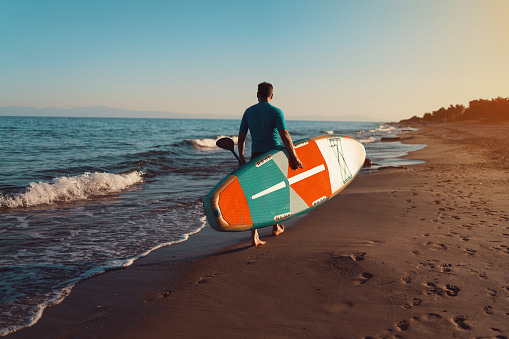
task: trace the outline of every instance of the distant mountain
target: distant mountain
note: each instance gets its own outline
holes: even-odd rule
[[[377,122],[381,120],[375,119],[371,117],[367,116],[359,115],[349,115],[335,116],[331,117],[327,116],[314,115],[312,116],[302,116],[290,117],[286,120],[315,121],[344,121],[367,122]]]
[[[132,118],[162,118],[185,119],[229,119],[240,120],[240,114],[236,116],[211,114],[184,114],[171,112],[151,111],[143,111],[127,110],[102,106],[79,107],[67,109],[50,107],[46,108],[11,106],[0,107],[0,116],[34,116],[57,117],[87,117]],[[372,122],[377,120],[367,116],[356,115],[338,116],[331,117],[325,116],[305,116],[287,117],[287,120],[322,121],[351,121]]]
[[[170,112],[146,111],[141,111],[127,110],[102,106],[79,107],[67,109],[51,107],[45,108],[27,107],[12,106],[8,107],[0,107],[0,116],[35,116],[58,117],[94,117],[127,118],[200,118],[206,117],[206,115],[189,117],[189,115]]]

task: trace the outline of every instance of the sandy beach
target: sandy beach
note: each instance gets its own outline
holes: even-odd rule
[[[425,149],[410,154],[408,158],[426,160],[425,164],[386,169],[359,175],[350,186],[329,202],[287,224],[287,231],[278,237],[270,237],[270,227],[259,232],[267,244],[256,248],[250,247],[249,233],[218,233],[207,227],[184,243],[159,249],[125,269],[114,270],[79,283],[61,304],[47,309],[36,325],[9,335],[6,338],[365,338],[505,338],[509,336],[509,210],[507,189],[509,185],[509,124],[450,123],[421,126],[419,131],[401,135],[405,143],[427,144]]]

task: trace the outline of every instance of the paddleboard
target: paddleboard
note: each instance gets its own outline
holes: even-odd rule
[[[324,203],[344,189],[355,177],[362,167],[366,154],[363,145],[351,137],[340,135],[325,135],[296,141],[293,146],[304,167],[294,170],[290,168],[288,153],[285,147],[281,146],[255,158],[235,170],[220,181],[216,185],[204,198],[204,207],[209,225],[217,231],[243,231],[267,226],[279,223],[306,212]]]

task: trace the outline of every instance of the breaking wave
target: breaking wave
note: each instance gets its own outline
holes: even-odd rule
[[[374,142],[377,140],[375,137],[369,136],[371,137],[360,138],[362,139],[356,139],[363,144],[366,144]]]
[[[219,148],[216,145],[216,141],[222,138],[227,137],[233,139],[234,143],[237,144],[238,142],[238,137],[236,136],[231,137],[222,135],[215,138],[193,139],[186,140],[186,142],[190,143],[195,147],[202,149],[215,149]]]
[[[135,184],[143,181],[143,172],[134,171],[129,173],[122,174],[102,173],[97,172],[93,173],[85,173],[81,175],[68,177],[66,176],[56,178],[49,182],[33,182],[22,192],[11,195],[5,195],[0,192],[0,209],[11,208],[30,207],[42,205],[53,204],[57,202],[67,202],[81,200],[85,200],[91,197],[104,195],[119,192]]]

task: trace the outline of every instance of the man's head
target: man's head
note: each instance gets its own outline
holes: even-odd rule
[[[258,89],[257,96],[260,102],[261,101],[269,101],[272,99],[273,95],[273,85],[267,82],[263,82],[258,85]]]

